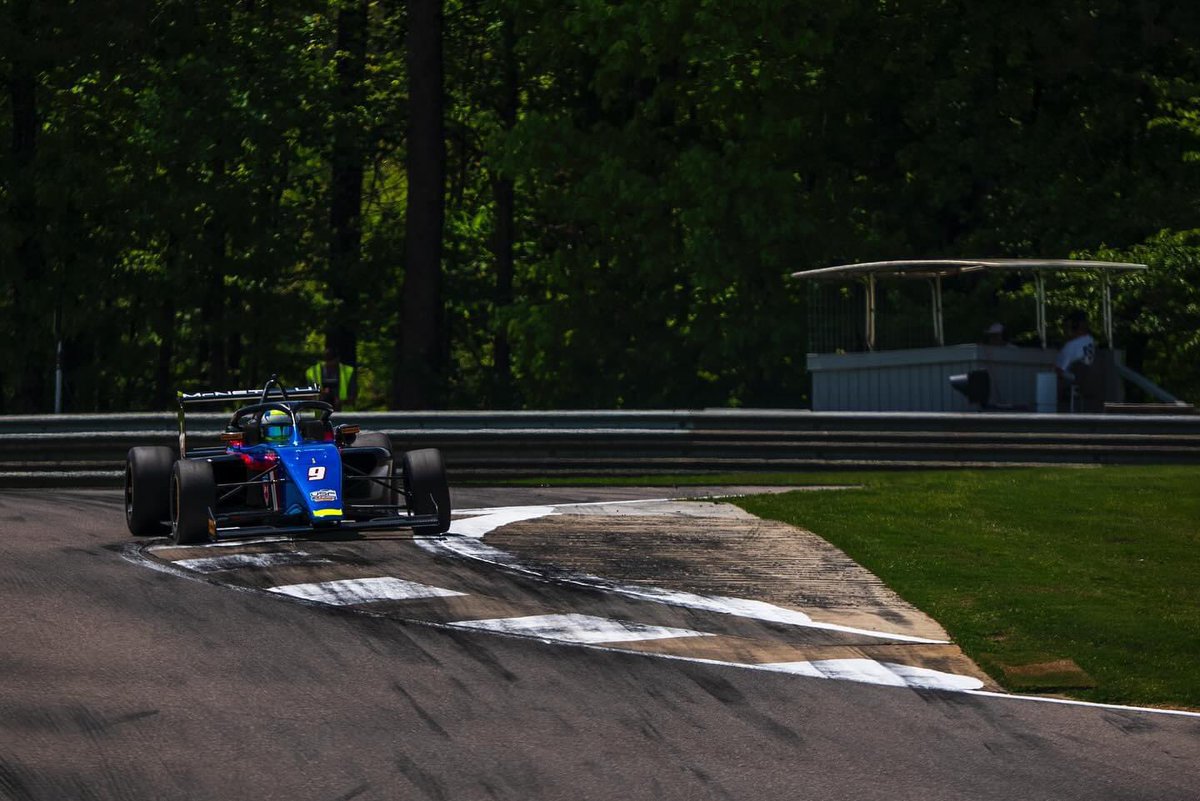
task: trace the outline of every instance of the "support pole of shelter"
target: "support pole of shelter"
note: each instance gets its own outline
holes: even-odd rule
[[[61,311],[56,307],[54,315],[54,337],[56,342],[55,359],[55,380],[54,413],[61,414],[63,409],[63,346],[60,321]]]
[[[867,278],[866,299],[866,326],[865,335],[867,348],[870,352],[875,350],[876,338],[876,279],[874,274],[869,274]]]
[[[930,281],[933,310],[933,324],[935,341],[939,347],[944,346],[944,324],[942,298],[942,281],[940,275]]]
[[[1105,338],[1106,343],[1110,349],[1114,349],[1113,323],[1111,301],[1111,286],[1110,277],[1107,272],[1102,272],[1102,313]]]
[[[1043,274],[1039,271],[1034,274],[1035,279],[1037,312],[1036,316],[1038,332],[1042,349],[1046,349],[1048,344],[1047,335],[1045,283]]]

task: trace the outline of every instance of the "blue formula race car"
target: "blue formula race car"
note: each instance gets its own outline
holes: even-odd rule
[[[168,535],[177,544],[200,543],[224,537],[321,531],[410,528],[423,535],[444,533],[450,527],[451,503],[444,465],[438,449],[406,451],[396,465],[388,436],[377,432],[362,432],[357,425],[331,423],[332,406],[317,399],[320,387],[284,389],[274,375],[261,389],[180,393],[178,457],[171,447],[135,447],[128,452],[125,473],[125,502],[127,525],[134,536]],[[237,409],[221,434],[218,445],[189,448],[185,411],[197,405],[255,401]]]

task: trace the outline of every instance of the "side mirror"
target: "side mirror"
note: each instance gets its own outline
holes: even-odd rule
[[[356,437],[361,430],[359,425],[344,424],[336,427],[335,432],[335,437],[336,443],[340,446],[347,446],[353,444]]]

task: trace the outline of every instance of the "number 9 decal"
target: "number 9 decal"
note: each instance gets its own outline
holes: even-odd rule
[[[308,469],[308,479],[311,481],[318,481],[323,479],[327,469],[323,466],[313,466]]]

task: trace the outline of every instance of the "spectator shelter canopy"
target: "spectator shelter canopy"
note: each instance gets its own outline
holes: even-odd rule
[[[1145,270],[1145,264],[1098,261],[1051,259],[938,259],[934,260],[902,260],[859,263],[795,272],[791,277],[804,280],[837,281],[864,280],[866,284],[866,323],[865,340],[868,350],[874,351],[876,347],[876,282],[887,278],[928,280],[931,286],[932,320],[935,340],[940,347],[945,344],[942,307],[942,282],[944,278],[985,271],[1002,272],[1031,272],[1035,279],[1038,335],[1043,349],[1048,347],[1046,308],[1045,277],[1046,272],[1088,271],[1099,273],[1102,283],[1102,321],[1105,343],[1111,348],[1113,344],[1113,332],[1111,298],[1111,274]]]
[[[952,389],[951,379],[985,371],[990,378],[989,396],[981,407],[1021,410],[1054,410],[1054,355],[1049,351],[1046,305],[1046,273],[1084,271],[1099,275],[1102,286],[1101,335],[1107,348],[1098,358],[1113,365],[1100,372],[1127,374],[1120,364],[1121,354],[1113,348],[1111,275],[1147,269],[1143,264],[1057,259],[939,259],[868,262],[808,270],[791,274],[796,280],[858,283],[864,287],[865,309],[862,346],[851,351],[838,348],[806,355],[812,382],[811,407],[817,411],[921,411],[950,412],[970,410],[967,399]],[[1042,347],[1022,348],[979,343],[947,344],[943,322],[942,279],[987,272],[1031,274],[1035,288],[1037,334]],[[876,336],[877,282],[890,279],[926,281],[930,288],[933,347],[895,348],[899,343],[879,343]],[[1122,391],[1118,382],[1104,390],[1106,400],[1121,401]]]

